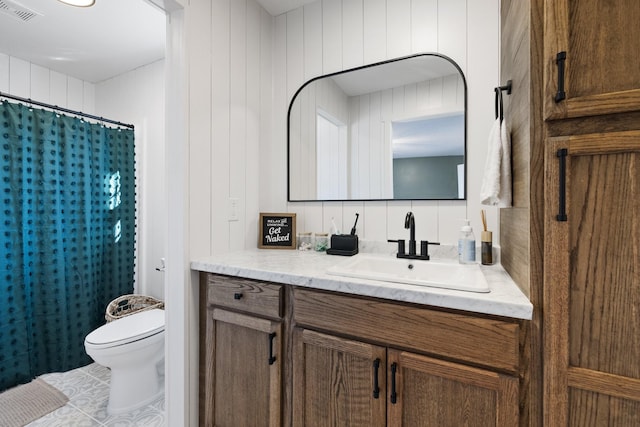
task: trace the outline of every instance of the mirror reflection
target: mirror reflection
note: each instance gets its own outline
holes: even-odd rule
[[[288,125],[288,195],[289,201],[327,201],[407,199],[416,200],[465,199],[466,107],[466,83],[458,66],[448,58],[435,54],[419,54],[316,78],[304,84],[294,96],[289,108]]]

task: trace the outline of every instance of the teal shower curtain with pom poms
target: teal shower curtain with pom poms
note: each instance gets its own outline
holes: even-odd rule
[[[0,267],[0,391],[29,380],[42,373],[66,371],[91,362],[84,350],[84,336],[104,322],[104,308],[113,298],[133,291],[135,256],[135,176],[134,135],[132,130],[110,128],[53,112],[6,101],[0,103]]]

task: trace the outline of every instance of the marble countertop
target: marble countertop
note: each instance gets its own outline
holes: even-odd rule
[[[236,252],[194,260],[190,263],[192,270],[273,282],[304,287],[427,305],[523,319],[531,319],[533,308],[531,303],[500,265],[480,266],[490,287],[490,293],[480,293],[460,291],[337,276],[327,274],[325,270],[339,263],[348,261],[349,257],[333,256],[322,253],[291,250],[248,249]],[[438,259],[439,262],[457,262],[449,259]],[[372,256],[388,257],[392,255],[387,254],[376,254]]]

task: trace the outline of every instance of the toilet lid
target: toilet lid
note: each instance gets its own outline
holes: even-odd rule
[[[85,342],[92,345],[103,346],[112,346],[125,344],[125,343],[139,340],[155,334],[164,330],[165,316],[164,310],[158,309],[152,309],[130,315],[103,325],[87,335]]]

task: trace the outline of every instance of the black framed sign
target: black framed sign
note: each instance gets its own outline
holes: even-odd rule
[[[260,226],[258,247],[264,249],[296,249],[296,213],[260,213],[259,228]]]

